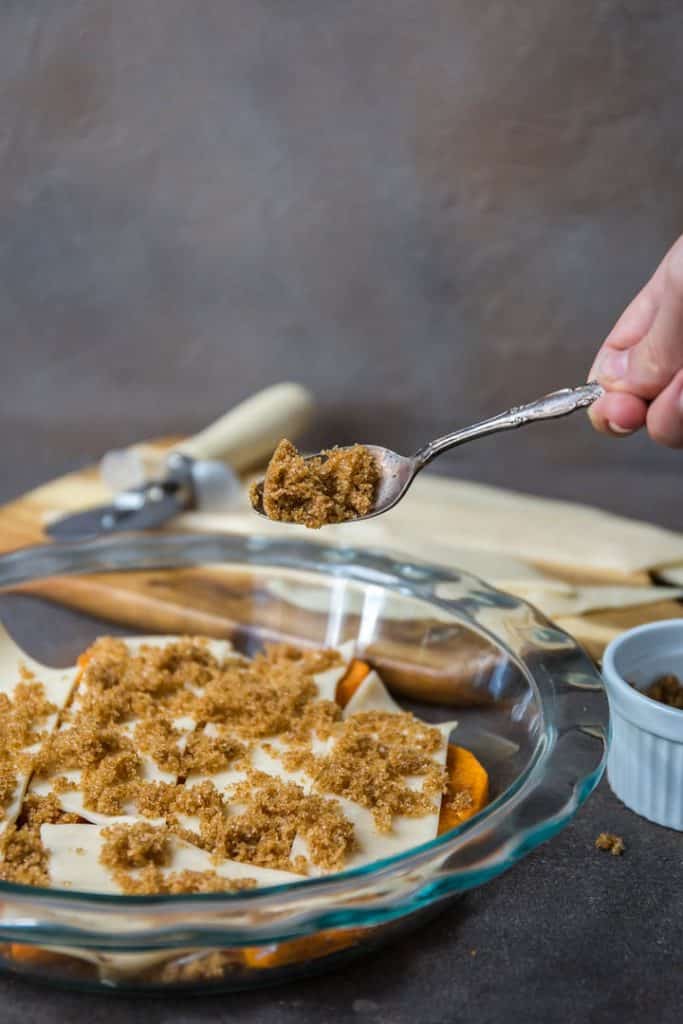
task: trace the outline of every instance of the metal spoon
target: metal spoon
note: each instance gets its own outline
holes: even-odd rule
[[[364,445],[374,457],[380,470],[380,478],[372,510],[364,516],[356,518],[350,521],[362,521],[381,515],[395,506],[405,495],[418,473],[438,455],[477,438],[520,427],[532,422],[563,417],[590,405],[604,394],[604,390],[600,384],[593,382],[574,388],[566,388],[551,393],[533,402],[513,408],[496,416],[446,435],[430,442],[411,456],[402,456],[382,446]],[[263,506],[263,480],[256,487],[254,510],[265,517]],[[320,458],[319,454],[307,456],[306,460]]]

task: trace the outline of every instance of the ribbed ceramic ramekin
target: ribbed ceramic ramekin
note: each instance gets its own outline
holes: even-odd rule
[[[626,632],[608,646],[603,659],[603,673],[611,711],[612,737],[607,764],[608,781],[616,796],[632,810],[655,823],[683,831],[683,711],[663,704],[639,692],[660,676],[672,673],[683,679],[683,618],[652,623]]]

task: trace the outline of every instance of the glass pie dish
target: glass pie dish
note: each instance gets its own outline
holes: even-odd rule
[[[487,882],[565,826],[596,785],[603,770],[609,723],[606,697],[597,670],[574,640],[525,603],[466,574],[399,560],[383,553],[258,537],[165,534],[125,535],[80,545],[28,549],[0,557],[0,619],[27,654],[55,668],[68,665],[99,635],[198,634],[230,639],[239,651],[250,655],[272,640],[326,648],[352,640],[359,656],[376,668],[400,705],[433,724],[457,718],[456,743],[470,750],[488,770],[490,803],[467,822],[414,849],[349,871],[288,884],[232,893],[161,896],[119,896],[0,883],[0,967],[69,986],[143,991],[228,990],[263,985],[317,971],[370,950],[444,907],[448,899]]]

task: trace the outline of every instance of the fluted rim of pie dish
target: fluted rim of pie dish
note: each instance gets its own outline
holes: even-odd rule
[[[311,572],[377,586],[461,617],[475,630],[503,650],[531,684],[543,714],[543,728],[530,762],[503,794],[458,828],[391,857],[329,876],[233,893],[160,896],[129,896],[80,892],[0,882],[0,897],[6,911],[13,908],[14,920],[0,920],[0,940],[124,951],[257,944],[302,937],[324,929],[373,926],[389,922],[448,895],[476,887],[505,870],[565,826],[598,783],[604,769],[609,732],[609,711],[603,685],[595,666],[576,641],[524,601],[495,588],[468,573],[396,558],[382,551],[231,534],[203,535],[162,533],[121,535],[89,542],[28,548],[0,556],[0,594],[18,585],[46,577],[130,570],[180,568],[215,563]],[[112,933],[107,925],[140,912],[157,919],[156,926]],[[97,915],[97,927],[91,921],[72,924],[53,919],[62,911],[73,920],[75,912]],[[229,925],[198,918],[229,913],[238,919]],[[239,911],[264,917],[263,925],[239,921]],[[181,923],[164,921],[184,910]],[[346,898],[363,899],[363,904],[344,905]]]

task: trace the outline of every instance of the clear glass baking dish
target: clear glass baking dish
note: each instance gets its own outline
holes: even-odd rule
[[[336,876],[235,894],[152,897],[99,896],[0,883],[0,967],[68,986],[146,991],[227,990],[267,984],[316,971],[364,953],[446,906],[448,899],[489,881],[560,830],[594,788],[602,774],[608,733],[608,710],[602,683],[592,663],[574,641],[527,604],[466,574],[400,560],[375,552],[245,536],[125,535],[80,545],[28,549],[0,557],[0,619],[25,651],[48,665],[68,665],[98,634],[199,633],[229,638],[247,654],[273,639],[325,646],[353,638],[363,656],[376,667],[401,704],[431,721],[458,718],[455,742],[472,750],[489,771],[491,804],[462,826],[402,855]]]

